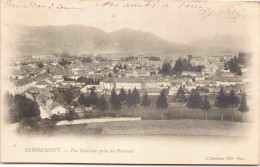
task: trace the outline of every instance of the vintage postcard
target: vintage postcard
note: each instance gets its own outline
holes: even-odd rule
[[[1,7],[1,151],[1,163],[77,163],[122,164],[240,164],[254,165],[259,164],[259,91],[260,2],[211,2],[155,0],[2,0]]]

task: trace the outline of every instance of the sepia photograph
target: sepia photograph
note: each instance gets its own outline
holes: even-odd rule
[[[255,165],[259,164],[259,50],[260,39],[259,2],[203,2],[156,0],[110,0],[72,0],[68,1],[50,0],[43,1],[37,0],[2,0],[1,39],[1,161],[8,163],[87,163],[110,164],[242,164]]]

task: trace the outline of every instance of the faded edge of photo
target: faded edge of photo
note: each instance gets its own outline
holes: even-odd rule
[[[247,115],[249,118],[248,126],[240,126],[238,130],[242,137],[196,136],[168,135],[107,135],[93,134],[89,135],[69,134],[63,134],[55,136],[43,135],[28,135],[18,134],[15,126],[9,124],[6,120],[8,107],[5,102],[5,94],[11,85],[8,80],[8,76],[12,71],[10,64],[14,64],[9,60],[15,60],[13,55],[18,53],[14,51],[16,47],[11,44],[24,41],[10,31],[10,25],[7,21],[9,17],[3,14],[4,19],[1,25],[1,109],[1,162],[8,162],[43,163],[102,163],[125,164],[259,164],[259,158],[259,91],[260,93],[259,84],[260,82],[259,77],[260,73],[259,64],[259,49],[260,43],[259,34],[259,16],[255,16],[249,20],[248,26],[246,27],[249,39],[248,45],[251,49],[253,54],[251,64],[253,73],[246,77],[252,82],[247,89],[252,95],[248,102],[250,110]],[[252,10],[258,12],[260,11],[251,5]],[[39,151],[32,151],[34,147]],[[46,149],[50,150],[46,152]],[[227,158],[232,157],[232,159]]]

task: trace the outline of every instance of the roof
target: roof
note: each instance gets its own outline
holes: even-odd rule
[[[43,90],[37,87],[33,86],[34,87],[30,87],[27,91],[33,93],[37,93],[42,91]]]
[[[107,77],[109,78],[105,78],[101,81],[103,82],[110,83],[118,82],[122,82],[137,83],[141,83],[141,82],[138,78],[134,77]]]
[[[214,80],[200,80],[196,81],[196,84],[216,84],[216,81]]]
[[[114,78],[114,82],[122,82],[137,83],[141,83],[141,82],[138,78],[134,77],[116,77],[118,78]]]
[[[37,96],[37,100],[42,102],[46,102],[48,99],[48,97],[46,95],[42,94],[41,94]]]
[[[201,78],[205,77],[201,74],[197,75],[196,74],[196,78]]]
[[[112,77],[108,77],[108,78],[101,79],[103,80],[100,82],[113,83],[114,81],[114,79]]]
[[[56,102],[53,102],[50,108],[52,110],[60,106],[60,104],[59,103],[55,101]]]
[[[57,88],[64,89],[68,89],[73,85],[67,84],[65,85],[59,84],[59,87]]]
[[[46,74],[40,74],[31,78],[24,78],[15,82],[14,84],[17,86],[22,86],[33,82],[37,82],[42,81],[48,78],[50,78],[50,75],[49,75],[45,73]]]
[[[46,79],[52,83],[55,83],[56,82],[55,79],[54,80],[51,76],[50,78]]]
[[[36,84],[37,85],[47,85],[49,83],[45,81],[41,81]]]
[[[202,74],[200,72],[188,71],[183,71],[182,74],[197,74],[195,75]]]
[[[236,77],[223,76],[219,75],[214,75],[216,76],[212,76],[211,79],[212,80],[224,82],[242,82],[242,80],[240,78]]]
[[[54,95],[53,94],[47,91],[42,91],[44,92],[40,93],[50,98]]]

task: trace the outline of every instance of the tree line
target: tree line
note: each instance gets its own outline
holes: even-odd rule
[[[87,85],[99,85],[100,81],[100,79],[97,79],[95,80],[90,77],[91,78],[87,77],[84,77],[82,76],[77,79],[70,78],[65,75],[64,78],[63,76],[64,81],[72,81],[84,83]]]
[[[178,58],[180,59],[176,60],[175,64],[172,68],[170,63],[164,63],[161,68],[160,70],[159,68],[159,73],[163,74],[164,76],[167,75],[181,75],[183,71],[188,71],[201,72],[204,67],[205,69],[205,66],[201,65],[196,66],[192,66],[190,62],[190,59],[186,60],[188,59],[184,59]]]
[[[114,110],[118,110],[122,108],[122,105],[125,105],[129,107],[133,106],[136,109],[136,105],[139,104],[141,99],[138,91],[136,88],[132,90],[129,89],[127,94],[124,89],[120,89],[120,93],[118,95],[115,90],[115,89],[112,90],[109,99],[110,104],[111,102],[111,108]],[[81,93],[79,98],[78,99],[78,103],[86,107],[90,107],[92,106],[104,112],[108,110],[109,109],[109,105],[104,95],[101,95],[99,98],[94,90],[95,89],[91,89],[90,94],[86,96],[82,93]],[[144,94],[142,100],[141,105],[147,107],[145,106],[149,106],[151,104],[150,99],[149,99],[147,94]],[[135,111],[135,116],[136,114],[136,110]]]
[[[139,104],[144,107],[151,106],[151,100],[146,92],[141,98],[139,92],[136,88],[127,92],[122,88],[119,93],[116,93],[115,89],[112,90],[109,99],[110,104],[112,110],[120,110],[124,104],[128,107],[133,107],[135,116],[137,116],[136,109],[137,105]],[[207,118],[207,113],[212,107],[207,95],[201,96],[198,89],[192,89],[190,95],[186,95],[185,91],[184,91],[183,87],[180,87],[174,96],[172,101],[185,104],[189,108],[194,110],[198,119],[197,113],[198,109],[206,111],[206,120]],[[242,94],[241,101],[233,89],[227,94],[222,86],[216,97],[215,101],[214,106],[222,110],[224,109],[231,108],[232,116],[232,121],[234,120],[233,113],[235,108],[236,108],[243,113],[243,122],[244,120],[244,113],[248,112],[249,108],[247,104],[246,94]],[[89,95],[85,97],[85,95],[81,94],[78,100],[79,103],[87,107],[93,106],[101,111],[105,112],[109,109],[109,105],[104,95],[98,98],[93,88]],[[161,118],[164,119],[164,115],[163,110],[168,108],[167,93],[165,90],[162,90],[159,96],[156,101],[156,108],[161,110]],[[221,120],[223,120],[223,112],[221,115]],[[145,117],[148,116],[145,109]],[[182,118],[182,111],[181,113],[181,120]],[[193,113],[192,118],[193,120]]]
[[[225,63],[224,66],[225,70],[230,70],[230,72],[235,74],[238,75],[242,75],[242,72],[241,67],[244,66],[244,67],[248,66],[249,59],[248,61],[249,58],[250,60],[250,54],[242,53],[244,52],[239,52],[238,56],[235,56]]]
[[[234,119],[233,114],[234,108],[239,107],[238,110],[242,112],[243,114],[243,122],[244,120],[244,113],[248,112],[249,111],[249,107],[248,107],[246,98],[246,94],[242,94],[242,96],[241,101],[233,89],[229,92],[229,94],[226,93],[223,87],[221,87],[220,90],[217,95],[215,101],[214,106],[222,110],[231,107],[232,115],[232,122]],[[191,94],[187,97],[183,88],[181,87],[180,87],[177,92],[174,96],[173,101],[181,103],[186,103],[187,107],[195,110],[196,111],[199,109],[206,111],[206,120],[207,118],[207,113],[212,106],[209,101],[207,95],[201,96],[199,93],[198,89],[192,89]],[[221,120],[223,120],[223,112],[221,115]]]
[[[21,126],[33,127],[37,126],[37,123],[41,120],[40,115],[40,110],[38,104],[34,101],[30,99],[29,99],[23,95],[19,94],[13,96],[12,94],[7,93],[5,97],[5,101],[8,107],[8,115],[7,120],[11,123],[20,123]]]

